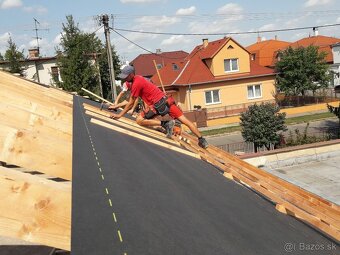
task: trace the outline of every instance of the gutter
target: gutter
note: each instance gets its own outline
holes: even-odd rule
[[[190,83],[190,85],[203,85],[209,83],[217,83],[227,81],[231,81],[243,79],[258,78],[260,77],[273,76],[277,75],[279,73],[274,73],[270,74],[256,75],[244,77],[238,78],[240,77],[238,77],[219,80],[208,81],[204,82]],[[188,86],[188,84],[176,84],[172,83],[173,86]]]

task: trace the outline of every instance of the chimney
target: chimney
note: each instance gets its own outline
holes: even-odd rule
[[[37,48],[32,48],[34,49],[30,49],[28,50],[29,54],[29,59],[39,58],[39,49]]]
[[[318,36],[318,27],[313,27],[314,36]]]
[[[202,38],[203,43],[203,47],[205,48],[209,45],[207,44],[209,43],[207,38],[203,39]]]
[[[261,36],[258,36],[257,39],[257,43],[261,42],[262,40]]]
[[[161,49],[156,49],[156,54],[161,54]]]

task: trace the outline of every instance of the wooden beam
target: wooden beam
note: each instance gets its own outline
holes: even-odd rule
[[[72,139],[72,116],[66,116],[62,114],[48,115],[46,114],[42,115],[40,110],[38,106],[33,106],[30,108],[24,108],[19,106],[15,106],[4,103],[1,103],[0,108],[0,114],[1,124],[9,126],[19,129],[33,130],[38,132],[44,135],[45,134],[48,136],[71,141]],[[67,117],[67,119],[64,118]]]
[[[0,161],[13,164],[30,169],[32,169],[58,177],[69,180],[72,180],[72,140],[67,142],[56,138],[44,136],[36,131],[29,131],[22,129],[17,129],[5,126],[0,124]]]
[[[71,222],[71,185],[69,182],[65,184],[52,181],[33,175],[24,173],[11,169],[0,167],[0,192],[1,196],[0,211],[0,235],[10,237],[41,244],[66,250],[70,250]]]

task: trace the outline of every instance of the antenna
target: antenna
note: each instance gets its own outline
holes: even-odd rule
[[[40,25],[40,22],[35,18],[33,18],[35,23],[35,29],[33,29],[35,32],[36,36],[32,38],[36,39],[37,43],[37,48],[39,53],[40,52],[39,39],[43,39],[42,38],[38,36],[38,32],[39,30],[43,30],[47,31],[50,29],[42,29],[38,28],[38,25]]]

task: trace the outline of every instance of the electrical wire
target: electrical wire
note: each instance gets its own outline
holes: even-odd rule
[[[111,30],[126,40],[132,44],[145,51],[151,54],[155,55],[160,56],[160,54],[155,53],[149,50],[134,42],[129,39],[114,29],[110,27]],[[171,57],[162,55],[161,57],[164,58],[168,59],[172,59],[176,60],[183,59],[183,57],[177,57],[179,58],[174,57]]]
[[[331,27],[336,26],[340,26],[340,22],[335,24],[324,25],[312,26],[301,27],[291,28],[280,29],[266,30],[251,31],[241,32],[233,32],[213,33],[182,33],[162,32],[142,31],[138,30],[134,30],[118,28],[115,28],[114,31],[119,31],[135,33],[149,34],[156,35],[172,35],[193,36],[215,36],[236,35],[242,35],[249,34],[266,33],[281,32],[290,31],[303,30],[315,28]]]

